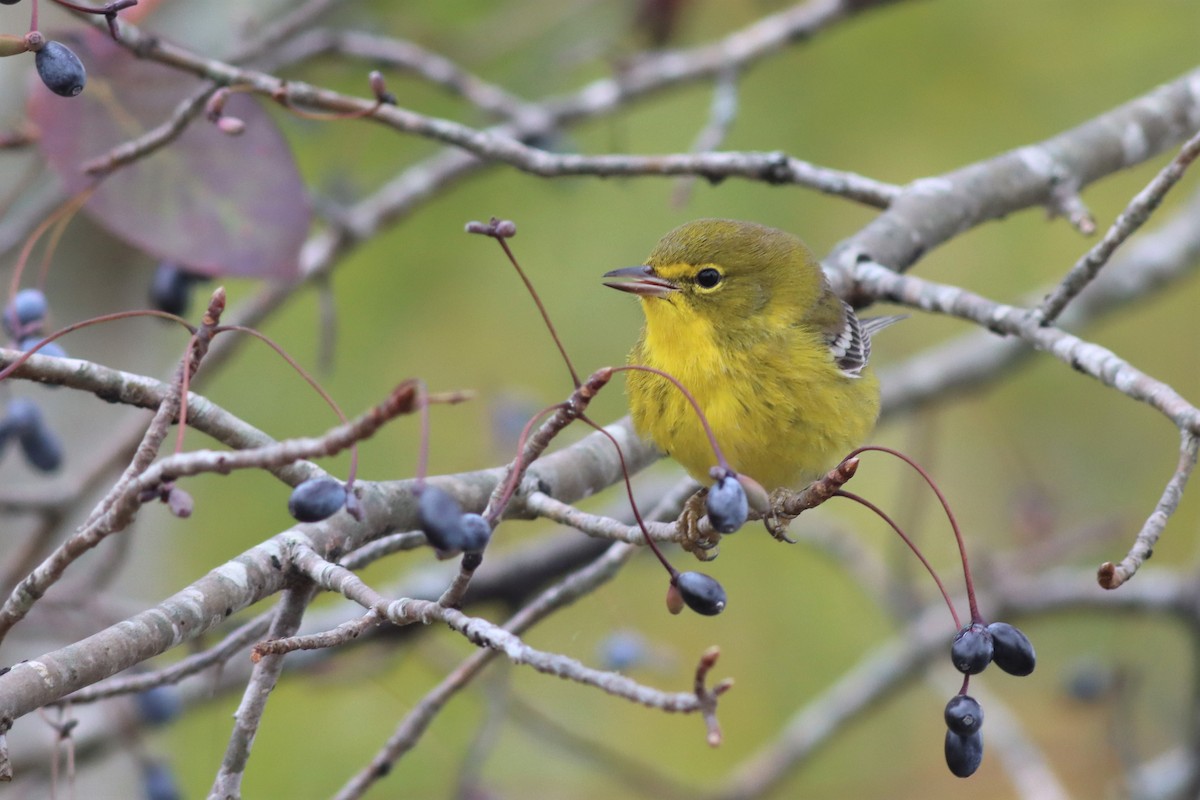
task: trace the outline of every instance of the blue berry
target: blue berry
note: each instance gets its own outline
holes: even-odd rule
[[[959,695],[953,697],[947,704],[944,711],[945,722],[949,730],[961,736],[967,736],[980,730],[983,720],[983,711],[978,701],[968,695]]]
[[[725,609],[727,602],[725,590],[716,580],[704,574],[692,571],[679,573],[676,577],[674,583],[687,606],[697,613],[708,616],[718,615]]]
[[[185,315],[190,305],[192,288],[198,282],[203,281],[204,277],[187,271],[172,262],[161,262],[156,268],[150,285],[149,294],[151,305],[158,310],[177,315]]]
[[[55,341],[50,341],[37,350],[36,355],[60,358],[66,358],[67,354],[64,348]],[[18,349],[25,351],[31,350],[43,340],[40,336],[35,335],[21,339],[18,345]]]
[[[1088,660],[1073,665],[1066,676],[1064,689],[1069,697],[1080,702],[1102,702],[1120,687],[1122,680],[1121,672],[1111,665]]]
[[[63,451],[61,443],[53,433],[43,425],[31,432],[20,437],[20,444],[27,461],[36,469],[43,472],[54,472],[60,468],[63,457]]]
[[[43,472],[54,472],[61,466],[63,455],[62,445],[45,423],[40,408],[33,402],[24,398],[14,398],[8,405],[2,427],[18,436],[22,451],[27,461],[35,468]]]
[[[332,478],[325,477],[309,479],[297,485],[293,490],[289,498],[288,507],[289,513],[298,521],[307,523],[316,522],[329,518],[345,506],[347,493],[344,484]]]
[[[82,63],[72,50],[57,41],[50,41],[36,53],[35,62],[37,73],[48,89],[61,96],[70,97],[78,95],[83,89],[86,82],[86,72]]]
[[[742,486],[734,475],[727,473],[713,484],[706,497],[707,514],[714,531],[727,534],[735,532],[745,523],[749,512],[747,496]]]
[[[143,766],[142,776],[145,800],[182,800],[183,796],[170,766],[164,762],[158,761],[148,761]]]
[[[43,425],[43,419],[41,411],[37,404],[27,398],[17,397],[10,400],[5,412],[4,425],[19,435]]]
[[[24,332],[26,327],[42,322],[48,312],[48,304],[44,293],[37,289],[28,288],[19,291],[5,309],[3,320],[5,327],[11,335],[17,336]]]
[[[139,714],[144,721],[152,725],[160,725],[171,721],[178,717],[183,707],[182,699],[179,688],[173,685],[160,685],[136,694],[134,698]]]
[[[1030,640],[1018,629],[1008,623],[996,622],[986,626],[993,640],[993,660],[1003,671],[1016,676],[1025,676],[1032,673],[1036,664],[1036,655]]]
[[[421,528],[430,544],[437,549],[449,552],[463,550],[468,537],[462,522],[463,512],[457,500],[444,491],[434,486],[426,485],[420,492],[418,502],[418,514]]]
[[[473,513],[462,514],[460,521],[464,534],[464,539],[461,549],[468,553],[478,553],[483,551],[487,545],[492,532],[491,526],[483,516]]]
[[[965,736],[954,733],[952,729],[946,731],[946,764],[954,775],[960,777],[971,777],[983,761],[983,734],[977,731]]]
[[[983,671],[993,659],[993,643],[991,635],[982,623],[971,623],[958,632],[952,645],[951,660],[956,669],[965,674],[976,674]]]
[[[646,660],[647,652],[647,641],[640,633],[630,630],[619,630],[614,632],[601,642],[598,649],[600,660],[606,669],[616,671],[625,671],[638,666]]]
[[[951,772],[957,777],[964,778],[971,776],[977,770],[981,763],[983,754],[983,742],[981,732],[977,732],[964,736],[947,729],[944,748],[947,765]]]

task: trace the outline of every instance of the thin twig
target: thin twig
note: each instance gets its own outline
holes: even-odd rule
[[[1103,563],[1098,571],[1098,581],[1104,589],[1116,589],[1135,574],[1141,566],[1151,555],[1167,523],[1179,504],[1188,480],[1195,468],[1200,447],[1200,437],[1190,432],[1183,432],[1178,463],[1155,508],[1143,525],[1129,551],[1119,564]]]
[[[241,784],[252,746],[270,695],[277,683],[283,667],[283,657],[280,655],[257,660],[239,706],[234,715],[235,723],[222,762],[210,791],[210,797],[232,798],[241,797]],[[284,591],[276,614],[267,635],[272,639],[290,636],[300,627],[304,612],[315,593],[309,585],[290,588]]]
[[[1037,311],[1042,325],[1049,325],[1061,314],[1071,300],[1087,287],[1121,244],[1148,220],[1170,190],[1183,176],[1187,169],[1200,153],[1200,132],[1183,144],[1179,153],[1134,197],[1108,230],[1103,238],[1076,263],[1051,294],[1047,296]]]

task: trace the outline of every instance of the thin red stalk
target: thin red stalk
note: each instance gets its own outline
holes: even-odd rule
[[[162,318],[179,323],[194,334],[196,329],[185,320],[175,315],[159,310],[141,310],[116,312],[87,319],[67,326],[55,332],[41,340],[29,350],[7,367],[0,371],[0,381],[6,378],[11,374],[33,354],[49,343],[69,333],[97,324],[128,318],[147,316]]]
[[[19,289],[22,275],[32,249],[49,228],[57,222],[74,214],[88,199],[94,189],[94,185],[68,199],[44,219],[27,238],[20,252],[10,283],[9,297],[13,297]]]
[[[237,331],[254,336],[272,349],[292,367],[321,397],[334,412],[342,424],[346,424],[349,420],[338,404],[305,369],[301,366],[280,346],[264,334],[252,328],[238,325],[222,325],[214,329],[213,336],[225,331]],[[350,462],[347,479],[347,487],[352,486],[356,475],[358,459],[357,443],[350,446]],[[423,382],[417,389],[422,402],[422,409],[426,407],[424,387]]]
[[[902,460],[919,473],[935,494],[940,502],[952,528],[960,554],[972,622],[983,622],[982,616],[979,611],[964,540],[955,516],[945,496],[930,475],[914,460],[900,451],[885,446],[873,445],[866,445],[856,449],[846,457],[850,458],[867,451],[877,451],[889,454]]]
[[[424,382],[418,380],[417,387],[418,405],[421,423],[421,430],[416,471],[417,487],[423,489],[427,477],[431,432],[431,417]]]
[[[59,243],[73,216],[65,215],[59,218],[51,231],[42,255],[42,260],[39,268],[37,285],[39,289],[44,289],[50,265]]]
[[[632,370],[642,371],[657,375],[668,380],[681,392],[691,405],[703,427],[712,448],[718,460],[719,465],[727,470],[732,470],[719,445],[708,421],[692,394],[684,387],[680,381],[670,374],[662,370],[644,365],[625,365],[625,366],[613,368],[613,372]]]
[[[521,432],[517,444],[517,454],[512,463],[512,467],[504,490],[495,506],[494,514],[497,519],[489,520],[495,524],[516,490],[518,479],[524,466],[523,461],[523,456],[526,443],[534,425],[545,416],[550,413],[564,408],[568,403],[557,403],[539,411],[526,423]]]
[[[909,548],[922,564],[933,579],[948,607],[952,616],[956,631],[962,627],[959,618],[949,595],[936,571],[919,549],[888,514],[868,500],[854,493],[839,489],[833,494],[856,502],[872,511],[887,523]]]
[[[519,264],[508,244],[506,238],[499,236],[495,236],[508,258],[522,280],[535,303],[553,340],[559,351],[570,373],[574,388],[578,389],[581,385],[580,379],[550,318],[546,309],[532,283]]]
[[[647,544],[674,581],[679,573],[670,563],[663,554],[649,533],[636,503],[632,490],[631,481],[622,449],[613,435],[584,414],[580,414],[578,418],[608,438],[617,451],[627,494],[633,514]]]

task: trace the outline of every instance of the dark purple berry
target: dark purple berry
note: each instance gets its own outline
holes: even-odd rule
[[[205,277],[187,271],[172,262],[162,262],[156,267],[149,290],[149,297],[152,307],[165,312],[177,315],[185,315],[189,309],[193,286]]]
[[[72,50],[57,41],[50,41],[36,53],[35,60],[37,73],[48,89],[61,96],[70,97],[78,95],[83,89],[86,82],[86,72],[82,63]]]
[[[727,473],[713,484],[706,497],[706,505],[708,517],[714,530],[726,534],[735,532],[746,522],[749,511],[747,496],[742,486],[734,475]]]
[[[418,502],[418,514],[421,528],[430,544],[438,550],[447,551],[463,551],[467,536],[462,521],[463,513],[458,501],[446,492],[434,486],[427,485],[420,492]]]
[[[29,464],[41,472],[54,472],[61,466],[63,455],[62,445],[56,436],[44,425],[40,425],[35,429],[21,435],[19,440],[24,454]]]
[[[460,522],[464,535],[464,539],[461,549],[468,553],[478,553],[484,550],[490,538],[492,531],[490,524],[483,516],[473,513],[467,513],[462,515]]]
[[[598,649],[599,658],[605,669],[615,671],[627,671],[640,665],[647,660],[648,644],[644,636],[634,630],[619,630],[614,632],[601,642]]]
[[[44,292],[31,288],[20,290],[6,308],[3,315],[4,325],[10,335],[19,336],[26,332],[27,327],[42,322],[48,312],[48,305]]]
[[[1119,670],[1110,665],[1089,661],[1073,665],[1066,678],[1064,688],[1069,697],[1080,702],[1102,702],[1121,686],[1122,676]]]
[[[958,632],[952,645],[951,656],[952,662],[956,669],[965,674],[976,674],[983,671],[993,658],[993,643],[991,635],[982,623],[972,623]]]
[[[164,762],[158,761],[148,761],[143,766],[142,774],[144,794],[147,800],[182,800],[183,795],[180,789],[170,766]]]
[[[968,695],[960,695],[953,697],[946,705],[944,713],[946,725],[950,731],[961,736],[967,736],[976,732],[981,728],[983,720],[983,711],[978,701]]]
[[[344,506],[346,501],[346,490],[344,484],[332,478],[325,477],[309,479],[297,485],[291,493],[288,504],[289,513],[298,521],[307,523],[316,522],[329,518]]]
[[[708,616],[714,616],[719,614],[725,609],[727,602],[725,590],[716,580],[704,574],[690,571],[680,573],[676,576],[674,583],[687,606],[697,613]]]
[[[971,776],[979,768],[983,755],[983,742],[981,733],[977,731],[971,734],[964,736],[948,730],[945,737],[945,759],[950,770],[956,777],[965,778]]]
[[[160,725],[171,721],[178,717],[183,707],[182,699],[179,688],[174,685],[160,685],[136,694],[134,698],[138,712],[142,720],[152,725]]]
[[[6,408],[3,424],[15,433],[21,435],[28,431],[43,425],[43,419],[41,411],[37,404],[27,398],[17,397],[11,400]]]
[[[25,458],[34,468],[44,472],[53,472],[61,466],[63,454],[61,443],[46,425],[40,409],[34,402],[24,398],[13,398],[7,407],[3,427],[17,435]]]
[[[1008,623],[996,622],[987,626],[987,631],[991,634],[993,642],[993,659],[997,666],[1008,673],[1017,676],[1026,676],[1033,672],[1036,662],[1035,651],[1029,639],[1018,629]]]
[[[37,349],[36,355],[60,358],[66,358],[67,354],[64,348],[55,341],[51,341],[46,343]],[[18,349],[25,351],[31,350],[43,341],[41,337],[36,335],[22,339],[18,345]]]

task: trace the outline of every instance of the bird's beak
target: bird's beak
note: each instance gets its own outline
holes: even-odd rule
[[[651,266],[645,265],[639,265],[613,270],[606,273],[602,277],[619,279],[615,282],[605,281],[604,285],[622,291],[632,293],[644,298],[650,297],[663,298],[680,289],[676,284],[659,276]]]

